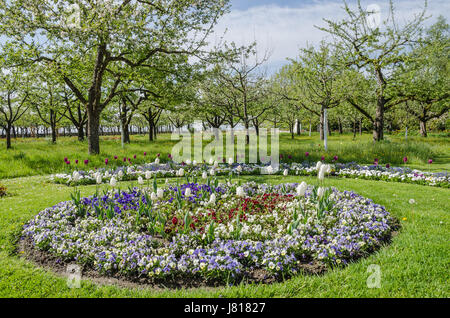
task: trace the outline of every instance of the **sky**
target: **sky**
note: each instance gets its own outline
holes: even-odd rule
[[[325,26],[323,19],[338,20],[344,17],[344,12],[342,8],[343,0],[231,0],[231,12],[222,17],[215,29],[216,36],[222,36],[225,31],[224,40],[229,42],[233,41],[238,44],[243,45],[256,41],[261,55],[266,51],[270,51],[271,53],[267,66],[269,73],[275,72],[283,65],[288,63],[287,58],[294,58],[298,55],[299,49],[308,45],[315,45],[328,37],[326,33],[317,29],[314,25]],[[424,0],[394,0],[395,9],[397,20],[401,22],[413,17],[413,14],[422,11],[424,4]],[[429,25],[436,21],[437,16],[441,14],[450,21],[450,0],[428,0],[427,15],[431,16],[424,24]],[[388,12],[389,0],[362,0],[361,5],[365,8],[370,5],[379,5],[381,18],[385,18]],[[351,6],[356,4],[356,0],[347,0],[347,3]]]

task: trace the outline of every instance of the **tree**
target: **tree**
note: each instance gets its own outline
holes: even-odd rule
[[[5,68],[1,67],[0,72],[0,126],[6,131],[6,148],[11,149],[11,131],[15,122],[17,122],[25,113],[31,105],[28,103],[30,95],[30,88],[28,76],[29,76],[24,69],[20,67],[10,68]]]
[[[397,88],[400,92],[399,94],[408,98],[413,102],[409,103],[405,103],[406,110],[418,120],[420,125],[420,132],[423,137],[427,137],[427,122],[433,119],[438,118],[445,114],[450,108],[449,96],[450,88],[450,83],[448,79],[449,69],[450,45],[449,26],[441,15],[435,24],[428,28],[424,37],[415,43],[409,57],[404,66],[399,71],[398,77],[400,78]]]
[[[376,109],[373,121],[373,141],[383,140],[384,115],[389,109],[404,102],[406,98],[399,98],[394,89],[396,69],[406,60],[408,53],[408,47],[415,39],[419,33],[421,24],[424,19],[425,9],[401,27],[397,23],[394,12],[394,7],[392,1],[389,2],[389,13],[381,26],[373,22],[376,12],[363,9],[359,0],[358,1],[356,10],[352,10],[345,2],[344,8],[348,18],[336,22],[326,19],[327,27],[319,27],[319,29],[331,34],[335,39],[337,46],[345,50],[346,66],[352,66],[372,74],[376,80]],[[364,106],[359,104],[357,109],[362,110]]]
[[[206,0],[202,1],[192,0],[156,0],[151,2],[142,0],[106,1],[81,1],[63,0],[56,2],[49,0],[1,0],[0,5],[0,34],[7,37],[7,42],[15,44],[17,53],[28,63],[44,61],[56,67],[61,78],[85,107],[88,115],[88,129],[89,153],[98,154],[100,150],[99,139],[99,125],[101,113],[118,94],[117,87],[134,70],[144,68],[153,68],[153,62],[168,55],[184,55],[183,63],[188,63],[188,56],[195,56],[203,60],[208,55],[203,50],[207,43],[206,39],[219,18],[228,10],[228,1]],[[78,72],[89,74],[90,80],[79,80]]]

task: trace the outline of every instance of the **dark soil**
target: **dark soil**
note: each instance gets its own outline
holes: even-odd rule
[[[73,261],[65,261],[47,252],[35,248],[33,243],[29,238],[25,238],[18,241],[18,254],[28,260],[46,269],[50,270],[60,276],[66,277],[70,274],[67,269],[69,265],[80,265],[82,278],[88,278],[96,283],[104,285],[116,285],[129,288],[140,287],[150,287],[158,289],[169,288],[175,289],[180,288],[216,287],[225,286],[225,282],[214,280],[208,280],[200,276],[192,277],[175,277],[171,279],[157,280],[151,278],[147,276],[137,277],[132,277],[118,273],[114,273],[110,275],[103,274],[90,267],[81,265]],[[280,277],[275,277],[265,270],[259,268],[247,272],[240,280],[250,284],[255,283],[261,283],[268,284],[284,280]],[[327,266],[322,263],[312,261],[299,265],[299,270],[306,274],[324,274],[327,270]]]

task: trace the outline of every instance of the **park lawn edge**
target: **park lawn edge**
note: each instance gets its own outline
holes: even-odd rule
[[[69,193],[74,190],[65,186],[48,183],[44,177],[28,177],[1,181],[10,189],[11,196],[0,199],[0,297],[425,297],[446,297],[450,295],[447,281],[450,253],[446,238],[450,237],[449,219],[450,204],[448,200],[449,189],[428,187],[411,184],[402,184],[379,181],[344,179],[326,179],[326,185],[335,186],[341,190],[352,190],[381,204],[396,217],[401,220],[402,228],[390,245],[382,247],[379,251],[344,268],[335,268],[320,276],[314,275],[300,275],[281,283],[250,285],[243,284],[231,287],[185,289],[127,288],[110,285],[99,285],[89,280],[82,280],[81,288],[68,288],[67,279],[46,269],[40,268],[17,254],[16,243],[20,236],[22,225],[43,209],[70,198]],[[273,183],[306,181],[311,184],[317,184],[317,177],[250,176],[242,179]],[[368,269],[371,264],[380,265],[381,275],[381,288],[368,288],[366,283],[371,273]],[[95,186],[80,187],[83,195],[95,193]],[[414,204],[408,203],[411,198],[415,200]],[[125,188],[132,183],[124,183]]]

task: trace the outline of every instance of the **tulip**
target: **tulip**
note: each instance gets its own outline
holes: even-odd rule
[[[152,176],[152,175],[151,171],[147,170],[145,173],[145,177],[148,181]]]
[[[64,162],[67,162],[68,160],[68,158],[66,156],[64,159]]]
[[[324,192],[325,191],[323,187],[319,187],[317,191],[317,194],[319,198],[323,196]]]
[[[197,165],[197,161],[195,160],[193,160],[192,165],[195,166]]]
[[[84,163],[86,166],[89,162],[89,160],[87,158],[85,161],[84,159]]]
[[[184,174],[184,169],[182,168],[181,167],[178,171],[178,174],[181,178]]]
[[[164,193],[163,189],[159,188],[157,190],[157,197],[159,198],[163,198]]]
[[[323,156],[321,156],[321,161],[324,161],[325,159],[325,157]]]
[[[215,174],[215,170],[212,168],[211,170],[210,168],[209,174],[212,176],[216,175]]]
[[[209,164],[212,165],[213,165],[214,161],[212,157],[211,157],[209,161]]]
[[[117,182],[116,180],[115,177],[112,177],[110,180],[110,186],[114,188],[115,186],[116,188]]]
[[[155,159],[155,164],[159,164],[160,163],[160,159],[158,158]]]
[[[138,157],[135,155],[132,157],[135,159]]]
[[[80,173],[79,175],[78,171],[74,171],[73,174],[73,180],[74,182],[78,182],[80,179]]]
[[[178,223],[178,219],[175,217],[173,217],[172,220],[172,224],[175,225]]]
[[[284,177],[285,176],[288,176],[288,169],[285,169],[283,172]]]
[[[428,162],[428,164],[432,164],[433,160],[431,159],[429,159]]]
[[[186,197],[190,197],[191,195],[191,189],[190,188],[186,188],[184,195]]]
[[[390,164],[388,162],[386,165],[386,168],[390,168]]]
[[[119,170],[118,175],[119,178],[122,178],[123,176],[123,171],[121,170]]]
[[[109,161],[107,157],[105,160],[105,165],[109,165],[108,164]]]
[[[78,160],[77,158],[75,161],[75,162],[77,165],[79,161]]]
[[[237,172],[240,173],[242,172],[242,168],[241,165],[238,165],[238,167],[236,169]]]
[[[214,168],[217,168],[218,166],[218,162],[216,161],[214,161]]]
[[[97,184],[101,184],[102,182],[102,176],[99,172],[96,177],[96,182]]]
[[[216,195],[213,193],[212,193],[209,200],[209,204],[215,204],[216,200]]]
[[[145,156],[148,154],[145,152],[142,154]]]
[[[338,156],[336,154],[333,158],[334,161],[337,161],[338,160]]]
[[[202,178],[205,179],[207,179],[207,173],[205,172],[202,173]]]
[[[302,183],[297,186],[296,191],[299,196],[304,196],[306,192],[307,187],[307,183],[303,181]]]
[[[240,186],[236,188],[236,195],[240,197],[243,197],[245,194],[243,188]]]
[[[157,196],[154,191],[153,193],[152,191],[151,196],[151,200],[153,201],[157,200]]]
[[[155,156],[160,157],[160,153],[156,153],[158,154]],[[169,153],[170,157],[172,156],[170,155]]]
[[[190,159],[187,159],[186,162],[187,165],[191,165],[191,163],[192,163]]]
[[[138,184],[143,185],[144,183],[144,181],[142,177],[140,175],[138,178]]]
[[[405,156],[403,159],[403,161],[405,164],[408,160],[409,159]]]
[[[309,152],[305,152],[305,156],[308,157],[309,156]]]
[[[272,174],[273,173],[273,169],[272,166],[268,166],[267,168],[267,172],[268,174]]]
[[[118,156],[114,156],[114,159],[117,160],[118,158]]]
[[[233,164],[233,158],[230,157],[228,161],[228,164],[231,165]]]
[[[321,160],[320,162],[319,160],[316,165],[316,170],[319,171],[320,167],[321,169],[322,164]]]

